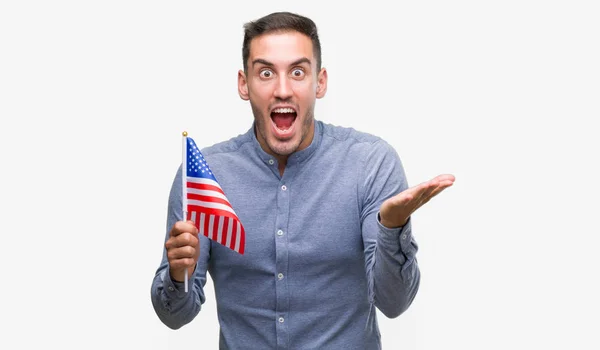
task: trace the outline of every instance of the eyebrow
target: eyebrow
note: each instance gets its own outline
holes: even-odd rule
[[[275,65],[273,63],[266,60],[264,59],[258,58],[254,60],[253,59],[252,66],[256,64],[261,64],[272,67]],[[301,65],[299,64],[306,63],[311,64],[311,62],[308,58],[304,57],[301,58],[291,63],[290,66]]]

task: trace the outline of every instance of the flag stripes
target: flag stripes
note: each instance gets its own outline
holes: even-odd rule
[[[187,220],[192,220],[198,229],[200,234],[243,255],[245,246],[245,231],[238,217],[220,185],[216,180],[206,161],[192,139],[187,137],[187,146],[185,188],[185,197],[187,213]]]
[[[222,215],[222,213],[217,215],[201,212],[202,208],[197,208],[200,210],[189,210],[187,219],[193,221],[198,228],[200,234],[241,254],[244,254],[244,232],[242,227],[235,217]]]

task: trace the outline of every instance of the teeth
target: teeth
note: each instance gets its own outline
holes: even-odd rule
[[[277,108],[272,111],[275,113],[294,113],[295,111],[291,108]]]

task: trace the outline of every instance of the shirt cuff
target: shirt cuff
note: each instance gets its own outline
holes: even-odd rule
[[[414,251],[413,247],[411,243],[412,239],[411,218],[409,217],[405,225],[395,228],[389,228],[382,225],[380,221],[380,216],[378,212],[377,218],[377,222],[379,229],[379,238],[382,242],[387,244],[394,245],[399,244],[402,252],[409,255]]]
[[[169,268],[167,268],[161,273],[161,278],[163,282],[164,292],[167,297],[174,299],[182,299],[189,295],[189,288],[191,287],[188,280],[188,293],[185,292],[185,286],[184,282],[176,282],[171,278]]]

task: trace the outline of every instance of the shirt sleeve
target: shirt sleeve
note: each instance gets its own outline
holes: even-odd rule
[[[380,223],[379,212],[381,205],[384,201],[408,188],[406,177],[401,161],[396,151],[386,141],[380,140],[372,145],[366,156],[361,170],[363,175],[359,177],[359,197],[361,201],[361,220],[366,269],[369,286],[370,301],[387,317],[394,318],[403,313],[411,304],[418,290],[420,281],[420,273],[416,257],[418,246],[412,235],[411,218],[403,227],[393,228],[387,228]]]
[[[170,277],[169,266],[164,245],[161,263],[156,271],[151,287],[151,298],[154,309],[160,320],[171,329],[178,329],[192,321],[201,309],[201,305],[205,302],[204,287],[206,283],[206,278],[208,263],[210,256],[210,241],[205,237],[199,234],[200,246],[199,259],[193,275],[189,277],[188,290],[186,294],[184,283],[175,281]],[[168,239],[170,230],[175,223],[183,219],[181,176],[181,167],[180,167],[173,182],[169,196],[167,217],[166,233],[164,243]]]

